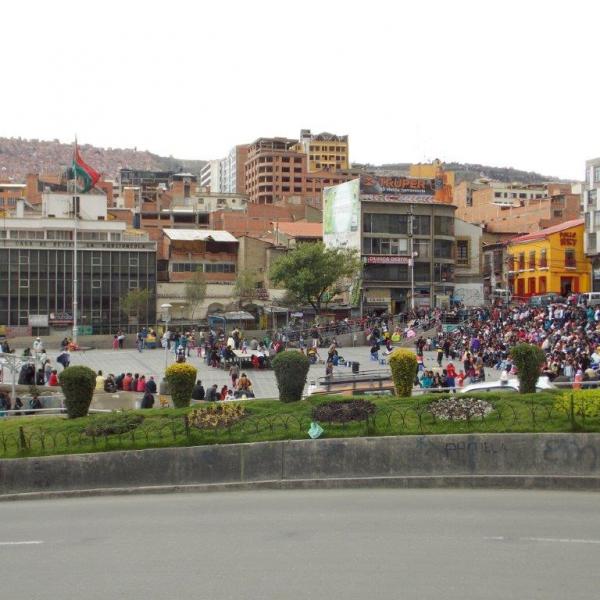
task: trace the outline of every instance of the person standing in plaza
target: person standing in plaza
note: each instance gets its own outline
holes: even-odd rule
[[[236,384],[236,382],[239,377],[240,371],[239,367],[237,363],[233,363],[230,368],[229,370],[229,374],[231,378],[232,384],[232,386],[235,390]]]

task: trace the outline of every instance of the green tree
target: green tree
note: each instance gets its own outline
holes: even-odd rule
[[[257,275],[255,271],[244,270],[238,272],[234,286],[233,293],[233,297],[237,300],[239,308],[241,308],[243,302],[250,302],[257,298],[257,286],[256,288]]]
[[[301,302],[310,304],[319,315],[323,305],[337,294],[349,288],[351,279],[356,276],[360,268],[360,263],[357,251],[340,248],[328,248],[322,243],[301,243],[278,259],[271,269],[270,277],[273,282],[286,288],[291,295],[296,297]]]
[[[200,271],[196,271],[192,274],[192,278],[185,283],[184,295],[188,303],[190,310],[190,319],[193,320],[196,311],[205,298],[206,297],[207,283],[202,272]]]
[[[125,295],[121,301],[121,310],[128,316],[133,316],[140,322],[144,322],[148,316],[149,305],[152,295],[150,290],[137,288],[131,290]]]

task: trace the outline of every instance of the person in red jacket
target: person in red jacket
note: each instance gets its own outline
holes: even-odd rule
[[[132,375],[129,371],[123,379],[123,391],[130,391],[131,389]]]
[[[48,383],[49,386],[58,386],[59,384],[57,373],[57,370],[52,370],[52,371],[49,378]]]
[[[143,375],[138,379],[137,386],[137,392],[145,392],[146,382],[145,376]]]

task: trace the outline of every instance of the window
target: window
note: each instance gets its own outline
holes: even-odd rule
[[[590,229],[590,217],[591,213],[590,212],[586,212],[585,215],[585,229],[588,230]]]
[[[434,282],[449,282],[453,281],[454,267],[452,264],[440,263],[434,263]]]
[[[51,230],[46,231],[46,236],[48,240],[68,240],[72,239],[72,231]]]
[[[302,161],[301,157],[294,157],[294,163],[301,163]]]
[[[540,268],[547,268],[548,264],[547,263],[547,251],[546,249],[542,249],[540,253]]]
[[[464,266],[468,267],[470,262],[470,252],[469,248],[470,242],[469,240],[457,240],[456,265]]]
[[[452,258],[452,254],[453,242],[446,240],[434,240],[434,257],[439,258]]]
[[[566,249],[565,252],[565,267],[570,268],[575,268],[576,266],[576,261],[575,250],[573,249]]]
[[[408,265],[366,265],[364,271],[364,279],[372,281],[374,280],[389,281],[408,281],[409,277]]]
[[[423,282],[430,281],[430,275],[431,263],[427,262],[425,263],[419,262],[415,262],[414,269],[414,277],[415,281],[419,282]]]
[[[454,235],[454,217],[435,216],[435,235]]]
[[[525,193],[519,193],[519,198],[522,199],[523,199],[527,198],[527,194]]]
[[[29,288],[29,280],[25,279],[20,279],[19,282],[19,287],[22,288]]]
[[[413,239],[413,250],[416,254],[416,258],[431,258],[431,244],[429,240],[425,240]]]
[[[16,239],[22,239],[33,240],[38,239],[43,240],[45,236],[45,231],[30,231],[16,230]]]
[[[369,238],[363,238],[363,254],[402,255],[406,255],[408,251],[408,239],[391,239]]]
[[[528,268],[531,269],[535,269],[536,267],[536,252],[534,251],[530,251],[529,253]]]
[[[497,190],[494,194],[495,197],[497,198],[501,198],[502,196],[501,192],[497,192]]]
[[[100,289],[101,287],[101,281],[99,280],[92,280],[91,285],[92,289]]]
[[[591,225],[593,229],[600,227],[600,211],[596,210],[598,211],[594,211]]]
[[[553,217],[557,218],[561,218],[563,215],[563,211],[561,210],[554,210],[553,213]]]
[[[403,234],[408,234],[408,215],[388,214],[365,214],[363,217],[363,231],[366,233],[380,233]]]
[[[101,256],[92,256],[91,259],[91,265],[94,266],[101,266]]]
[[[430,235],[430,229],[431,220],[428,215],[414,215],[413,218],[413,235]]]
[[[547,289],[547,281],[546,277],[540,277],[538,281],[539,281],[539,289],[537,293],[542,294],[546,293]]]
[[[595,252],[596,248],[596,234],[595,232],[593,233],[589,233],[587,234],[588,238],[587,251],[590,252]]]
[[[129,256],[129,267],[137,267],[138,265],[138,257]]]
[[[524,270],[525,268],[525,256],[524,252],[520,252],[518,256],[518,269],[520,270]]]
[[[594,169],[594,182],[596,182],[596,183],[600,182],[600,166],[596,166],[592,169]]]

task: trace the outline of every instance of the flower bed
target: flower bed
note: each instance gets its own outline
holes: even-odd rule
[[[315,406],[312,410],[312,417],[314,421],[333,422],[339,422],[341,423],[350,421],[365,420],[369,416],[375,413],[376,405],[368,400],[349,400],[345,401],[335,401],[329,402]]]
[[[436,419],[449,421],[460,420],[469,420],[475,418],[483,418],[494,410],[492,404],[484,400],[474,398],[458,396],[451,396],[451,397],[432,402],[429,406],[429,411]]]
[[[187,416],[189,425],[199,429],[208,429],[220,427],[228,427],[238,422],[247,415],[246,408],[240,404],[211,404],[206,407],[192,410]]]

